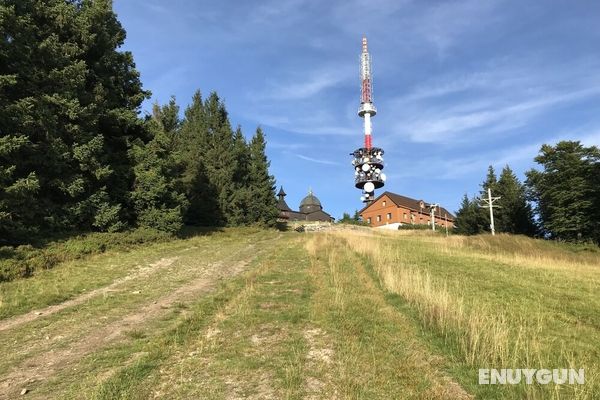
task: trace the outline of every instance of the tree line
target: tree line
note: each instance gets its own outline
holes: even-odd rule
[[[274,178],[268,172],[269,162],[265,154],[265,136],[259,127],[248,143],[239,127],[232,129],[225,106],[216,93],[211,93],[204,101],[198,91],[181,119],[175,98],[165,105],[155,104],[151,116],[140,117],[142,103],[151,96],[143,87],[131,53],[120,50],[126,34],[113,11],[111,0],[6,0],[0,7],[0,243],[22,243],[37,237],[65,231],[117,231],[134,226],[147,226],[170,232],[177,232],[183,224],[218,226],[252,224],[274,225],[277,215]]]
[[[457,213],[456,232],[464,234],[477,234],[489,230],[490,222],[488,210],[480,207],[482,197],[487,195],[487,189],[490,188],[494,197],[501,197],[495,204],[500,207],[494,209],[495,228],[499,232],[529,235],[567,241],[583,241],[600,243],[600,149],[595,146],[587,147],[577,141],[562,141],[554,145],[543,145],[534,160],[540,167],[526,172],[526,182],[520,182],[509,166],[505,167],[497,179],[494,169],[490,166],[485,180],[481,185],[482,190],[480,195],[469,198],[466,194]]]

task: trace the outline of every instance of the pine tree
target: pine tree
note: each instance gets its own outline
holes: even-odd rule
[[[27,137],[7,135],[0,138],[0,244],[25,241],[28,234],[37,233],[37,226],[29,226],[24,223],[31,220],[35,217],[34,210],[36,210],[36,198],[39,191],[39,182],[34,171],[27,176],[15,179],[14,175],[19,162],[27,153],[29,143]]]
[[[206,157],[209,152],[210,141],[203,100],[200,91],[196,91],[192,99],[192,103],[186,108],[184,120],[182,121],[180,133],[177,137],[175,146],[178,151],[184,170],[181,178],[184,191],[189,202],[189,207],[185,216],[185,223],[192,225],[205,226],[215,226],[217,221],[223,221],[223,217],[215,196],[216,190],[209,178]]]
[[[234,175],[238,167],[234,152],[234,142],[233,133],[225,106],[221,101],[216,93],[212,92],[209,96],[204,105],[205,116],[208,130],[208,149],[205,155],[204,163],[207,171],[207,175],[212,186],[215,190],[215,198],[222,215],[215,216],[215,225],[231,225],[236,213],[234,205],[231,201],[235,190]]]
[[[497,202],[499,208],[495,209],[495,223],[498,232],[517,234],[523,234],[533,236],[536,232],[536,228],[533,219],[533,213],[531,207],[527,201],[525,188],[508,165],[503,169],[497,182],[495,195],[501,197]]]
[[[275,179],[270,175],[268,170],[270,163],[267,158],[265,153],[266,147],[265,137],[260,126],[257,130],[250,143],[250,158],[248,182],[251,200],[248,209],[249,218],[251,222],[266,226],[275,226],[279,212],[277,208],[277,202],[275,194]]]
[[[230,206],[229,224],[236,226],[247,224],[251,222],[248,215],[248,208],[251,202],[250,191],[248,187],[249,176],[250,151],[249,147],[242,132],[238,125],[234,137],[233,153],[236,168],[233,175],[234,189],[229,200]]]
[[[488,188],[492,190],[492,195],[495,196],[495,194],[497,187],[498,180],[497,179],[495,171],[492,165],[490,165],[489,167],[488,165],[488,170],[485,181],[481,184],[482,190],[482,197],[487,197],[487,192]]]
[[[171,96],[168,104],[161,107],[156,101],[153,105],[153,118],[160,126],[162,131],[167,135],[174,144],[178,136],[181,125],[179,114],[180,109],[174,96]]]
[[[134,158],[136,162],[135,171],[135,180],[131,196],[135,213],[136,213],[138,225],[153,228],[171,233],[175,233],[180,230],[183,224],[183,216],[188,205],[181,183],[180,177],[182,172],[179,158],[173,150],[173,141],[178,126],[177,107],[172,98],[170,104],[161,108],[155,104],[153,117],[147,121],[147,128],[153,138],[147,143],[137,142],[133,149]]]
[[[527,184],[530,198],[535,202],[538,216],[544,233],[555,238],[572,241],[589,240],[600,242],[600,177],[600,149],[594,146],[584,147],[579,141],[562,141],[554,146],[543,145],[535,161],[543,167],[541,171],[533,169],[527,172]]]
[[[473,235],[481,233],[485,231],[489,228],[489,220],[485,215],[480,206],[480,199],[476,197],[470,200],[465,193],[460,207],[456,214],[456,232],[460,234],[469,235]]]
[[[28,182],[29,194],[38,194],[26,213],[12,212],[12,223],[34,233],[39,230],[82,229],[118,230],[127,224],[127,201],[133,178],[133,160],[128,156],[132,141],[143,135],[143,127],[137,115],[141,103],[149,95],[142,88],[130,53],[117,51],[124,41],[125,33],[116,18],[110,1],[76,1],[50,0],[42,2],[32,0],[4,1],[0,9],[0,29],[6,39],[0,43],[0,94],[3,106],[0,111],[0,137],[26,138],[18,150],[28,155],[16,164],[5,164],[1,168],[11,168],[10,177],[11,182]]]

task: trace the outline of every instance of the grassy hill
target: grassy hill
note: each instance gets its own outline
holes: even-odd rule
[[[600,252],[594,247],[564,245],[505,235],[469,237],[432,235],[428,232],[379,232],[367,229],[343,229],[329,232],[305,233],[231,229],[92,255],[59,263],[54,269],[37,271],[33,277],[0,283],[0,345],[5,356],[0,359],[0,399],[14,398],[25,389],[27,398],[145,399],[149,398],[356,399],[396,398],[435,399],[587,399],[600,398]],[[585,385],[478,385],[478,368],[585,368]]]

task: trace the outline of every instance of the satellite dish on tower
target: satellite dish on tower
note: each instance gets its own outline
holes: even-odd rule
[[[364,186],[364,190],[368,193],[370,193],[374,191],[375,187],[373,183],[371,182],[367,182]]]

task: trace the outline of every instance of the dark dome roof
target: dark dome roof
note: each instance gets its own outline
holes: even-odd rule
[[[300,206],[306,205],[304,206],[312,205],[321,206],[321,203],[318,198],[311,193],[310,193],[301,201]]]
[[[317,211],[322,210],[322,207],[321,203],[317,197],[313,195],[312,190],[311,190],[307,196],[301,201],[300,206],[300,212],[305,213],[309,213]]]

